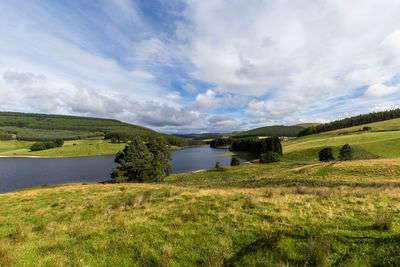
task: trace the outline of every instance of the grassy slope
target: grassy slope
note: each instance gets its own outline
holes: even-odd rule
[[[238,133],[233,136],[237,137],[241,137],[260,136],[291,136],[295,137],[300,131],[304,129],[303,127],[297,126],[265,126],[267,127],[262,127]]]
[[[340,163],[313,163],[320,146],[335,145],[335,150],[346,141],[355,147],[357,156],[378,156],[383,144],[396,143],[400,136],[395,132],[340,135],[336,131],[284,142],[285,155],[282,162],[274,164],[231,167],[222,172],[212,171],[188,174],[172,175],[162,184],[77,184],[33,189],[0,195],[0,265],[43,265],[130,266],[134,265],[149,266],[191,266],[196,265],[215,266],[234,263],[241,266],[308,265],[368,266],[373,265],[399,266],[400,220],[400,198],[398,192],[400,185],[400,159],[383,159],[363,160]],[[398,121],[373,124],[373,129],[386,130],[397,125]],[[389,231],[380,230],[376,225],[382,222],[393,223]]]
[[[331,146],[336,150],[337,150],[343,145],[348,143],[354,147],[357,153],[363,157],[384,157],[389,158],[400,157],[400,151],[398,148],[400,144],[400,119],[396,119],[386,121],[378,122],[354,127],[327,132],[315,135],[312,135],[290,140],[283,142],[284,154],[287,159],[300,159],[311,161],[317,160],[316,154],[322,147]],[[367,132],[359,132],[358,130],[367,125],[373,129]]]
[[[34,142],[18,141],[15,140],[11,141],[0,141],[0,156],[29,156],[52,157],[75,157],[84,156],[107,155],[113,155],[124,148],[126,144],[111,144],[109,140],[93,139],[86,139],[88,140],[83,140],[65,141],[64,146],[59,148],[55,148],[41,151],[36,151],[32,152],[28,149]]]
[[[208,172],[170,176],[165,184],[77,184],[28,190],[0,195],[0,263],[4,265],[41,265],[130,266],[134,265],[149,266],[192,266],[196,265],[215,266],[234,262],[240,266],[303,265],[345,265],[350,266],[380,264],[400,265],[398,246],[400,239],[400,198],[398,194],[400,183],[400,160],[378,160],[319,165],[297,168],[295,164],[281,163],[273,165],[257,165],[233,167],[224,172]],[[393,226],[390,231],[379,231],[374,226],[377,217],[386,213],[393,217]]]

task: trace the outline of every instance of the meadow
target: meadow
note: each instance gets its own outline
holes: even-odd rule
[[[400,184],[400,159],[379,159],[373,160],[300,166],[284,163],[231,167],[222,172],[212,171],[170,176],[164,184],[75,184],[37,188],[0,195],[0,261],[2,265],[83,266],[194,266],[282,266],[291,265],[332,266],[368,266],[377,265],[398,266],[400,262],[399,244],[400,240],[400,198],[398,191]]]
[[[281,162],[270,164],[253,164],[199,172],[171,175],[161,184],[75,184],[39,187],[0,195],[0,264],[6,266],[14,265],[65,266],[294,266],[400,266],[400,158],[395,148],[400,138],[397,131],[388,131],[394,126],[393,121],[373,125],[371,132],[361,132],[349,130],[307,136],[283,142],[284,152]],[[320,148],[329,145],[334,147],[334,153],[343,143],[349,143],[355,150],[355,161],[321,163],[317,161],[317,154]],[[381,147],[386,143],[389,151]]]
[[[0,156],[23,156],[46,157],[76,157],[87,156],[110,155],[114,155],[125,147],[126,143],[113,144],[108,140],[106,140],[95,138],[81,140],[65,141],[63,146],[45,150],[39,151],[30,151],[30,146],[35,142],[20,141],[16,140],[6,141],[0,141]]]

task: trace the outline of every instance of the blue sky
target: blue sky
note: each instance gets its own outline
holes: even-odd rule
[[[400,0],[336,0],[332,1],[268,0],[231,1],[215,0],[149,0],[145,1],[115,0],[72,0],[66,1],[26,0],[0,1],[0,110],[82,115],[113,118],[170,133],[209,132],[226,132],[276,124],[289,125],[304,122],[324,122],[352,115],[400,107]]]

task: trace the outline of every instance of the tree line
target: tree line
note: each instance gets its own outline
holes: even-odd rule
[[[57,147],[61,147],[64,145],[64,141],[60,139],[58,139],[54,141],[42,142],[37,142],[33,144],[30,148],[30,151],[39,151],[53,148]]]
[[[270,138],[265,138],[261,139],[257,138],[251,138],[233,139],[233,141],[231,145],[231,150],[234,151],[242,151],[249,152],[258,157],[263,154],[268,152],[269,151],[274,152],[280,155],[282,155],[282,147],[280,139],[277,137],[268,137]]]
[[[213,139],[210,143],[210,147],[215,148],[224,146],[228,146],[232,145],[233,139],[231,138],[225,138],[220,137]]]
[[[312,127],[308,127],[304,129],[298,133],[298,137],[313,134],[334,130],[351,127],[365,124],[370,123],[393,119],[400,118],[400,108],[381,112],[375,112],[343,119],[334,121],[329,123],[322,124]]]
[[[0,131],[0,141],[12,140],[13,139],[12,134],[6,132]]]

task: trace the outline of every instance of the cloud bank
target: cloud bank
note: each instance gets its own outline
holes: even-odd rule
[[[2,13],[0,20],[0,95],[0,110],[70,114],[114,118],[168,132],[207,132],[241,130],[266,125],[305,122],[321,122],[372,111],[376,111],[399,106],[400,74],[400,2],[388,0],[325,1],[321,0],[307,2],[290,0],[276,1],[256,0],[244,1],[210,0],[136,1],[120,0],[65,3],[50,1],[16,1],[0,2]]]

